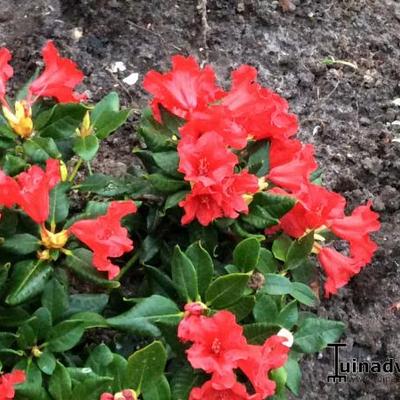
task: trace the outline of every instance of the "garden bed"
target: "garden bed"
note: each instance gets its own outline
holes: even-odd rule
[[[400,220],[400,144],[391,141],[396,135],[394,121],[400,119],[400,109],[390,102],[400,95],[400,35],[399,30],[400,8],[397,2],[385,1],[301,1],[293,13],[283,13],[275,1],[209,1],[206,15],[209,31],[195,1],[72,1],[40,0],[31,5],[20,1],[17,7],[7,1],[0,1],[2,12],[0,27],[1,42],[13,50],[15,70],[20,81],[35,69],[33,53],[37,53],[46,39],[54,39],[63,53],[76,60],[87,76],[86,83],[95,101],[111,90],[118,91],[124,105],[142,109],[148,99],[140,87],[144,73],[150,69],[165,70],[169,65],[170,55],[177,53],[192,54],[213,64],[219,76],[228,78],[228,69],[246,62],[257,67],[261,81],[289,100],[292,110],[299,116],[301,124],[300,139],[315,144],[326,182],[330,188],[345,195],[352,206],[373,198],[376,211],[380,212],[383,227],[375,237],[380,247],[373,263],[365,269],[334,297],[323,301],[319,309],[320,316],[345,321],[348,326],[343,341],[349,346],[342,351],[348,360],[353,358],[383,360],[391,357],[400,361],[400,330],[399,315],[389,307],[400,300],[399,286],[400,276],[396,259],[400,253],[398,224]],[[303,363],[302,399],[397,399],[400,384],[393,380],[388,383],[373,379],[343,384],[326,384],[326,376],[332,369],[331,353],[328,349],[319,357],[309,356]],[[133,131],[139,115],[134,113],[129,124],[108,140],[93,166],[114,175],[122,174],[135,160],[131,152],[136,141]],[[139,73],[139,82],[130,88],[122,79],[134,72]],[[110,69],[116,60],[126,64],[126,71],[113,73]],[[329,63],[330,57],[352,64]]]

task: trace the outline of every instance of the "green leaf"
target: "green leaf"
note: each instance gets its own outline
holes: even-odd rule
[[[42,305],[50,311],[53,321],[58,320],[68,308],[69,304],[69,300],[67,290],[67,288],[55,278],[52,278],[46,285],[42,295]]]
[[[51,352],[46,351],[45,350],[37,360],[37,363],[40,370],[47,375],[52,375],[56,367],[56,360],[54,356]]]
[[[86,362],[85,367],[90,368],[98,375],[104,375],[108,365],[112,363],[114,356],[110,349],[105,344],[101,344],[93,349],[90,354]]]
[[[296,348],[305,353],[313,353],[318,352],[325,348],[330,343],[335,343],[343,333],[345,327],[344,323],[341,322],[315,318],[306,318],[303,322],[294,336]]]
[[[287,252],[285,265],[287,269],[294,269],[299,267],[305,260],[311,252],[314,244],[314,230],[308,234],[300,239],[293,241],[290,246]]]
[[[298,306],[296,301],[292,301],[284,306],[281,310],[278,317],[276,322],[281,326],[289,330],[293,328],[293,326],[297,324],[299,315],[298,310]]]
[[[34,297],[42,292],[52,272],[52,268],[47,262],[28,260],[17,263],[13,268],[9,284],[9,290],[6,299],[6,303],[14,306],[22,303]]]
[[[149,181],[155,189],[162,193],[167,193],[165,194],[174,193],[180,191],[188,187],[187,181],[172,179],[162,174],[155,173],[148,176]]]
[[[242,273],[234,273],[217,278],[209,287],[206,292],[206,296],[205,296],[207,304],[212,308],[217,309],[223,309],[237,302],[243,295],[249,280],[249,275]]]
[[[311,289],[310,287],[302,283],[298,282],[293,282],[292,285],[292,289],[290,293],[290,295],[303,304],[310,306],[311,306],[315,305],[318,299],[317,298],[315,294]]]
[[[152,280],[152,281],[156,282],[161,289],[163,291],[164,291],[167,296],[171,298],[175,298],[177,294],[177,290],[173,282],[170,277],[159,269],[148,265],[145,265],[145,269],[146,271],[149,275]]]
[[[239,243],[235,248],[233,253],[233,257],[234,263],[239,268],[241,272],[247,272],[251,271],[255,269],[259,260],[260,254],[260,245],[259,241],[254,238],[247,238]]]
[[[157,295],[153,295],[145,299],[129,310],[117,316],[107,319],[108,324],[114,328],[123,330],[140,335],[154,337],[160,336],[160,332],[157,326],[158,321],[173,324],[177,324],[183,316],[176,304],[172,301],[164,297]]]
[[[3,293],[4,288],[5,290],[5,285],[8,278],[9,272],[11,265],[12,264],[8,263],[6,264],[0,264],[0,297]]]
[[[177,151],[169,151],[163,152],[153,153],[153,159],[156,165],[165,173],[173,177],[183,178],[182,174],[178,172],[179,157]]]
[[[185,199],[186,197],[190,192],[187,190],[182,190],[184,191],[179,191],[167,197],[166,202],[165,200],[164,211],[165,211],[178,205],[181,201]]]
[[[83,159],[83,160],[88,162],[92,160],[96,155],[99,149],[99,139],[94,135],[90,135],[85,137],[76,137],[74,140],[73,149],[74,153]]]
[[[68,217],[69,213],[69,203],[68,192],[71,186],[69,182],[63,182],[56,185],[53,189],[50,194],[50,214],[48,219],[51,224],[55,224],[63,222]]]
[[[72,323],[73,322],[78,322],[82,324],[85,329],[102,328],[108,328],[109,326],[106,319],[102,316],[96,313],[92,312],[82,312],[73,315],[69,317],[68,321]]]
[[[143,395],[142,393],[143,400],[171,400],[171,393],[169,384],[167,379],[163,376],[151,385],[149,385],[143,389]]]
[[[181,367],[173,374],[171,386],[172,390],[172,398],[175,400],[187,400],[192,389],[194,387],[200,386],[203,379],[201,375],[200,375],[188,365],[184,365],[186,366]]]
[[[281,235],[280,237],[275,240],[274,241],[272,247],[272,252],[276,259],[283,261],[286,261],[287,254],[292,243],[292,241],[289,237],[285,235]]]
[[[9,238],[6,238],[4,242],[0,247],[1,249],[14,254],[25,255],[33,253],[37,251],[41,247],[40,242],[37,237],[27,233],[23,233],[21,234],[17,234]]]
[[[40,398],[40,394],[42,385],[42,375],[36,364],[30,360],[24,360],[19,363],[15,365],[15,369],[19,369],[24,370],[26,374],[26,378],[25,382],[16,386],[16,399],[22,398],[21,399],[27,398],[31,400],[35,400]]]
[[[253,310],[254,317],[256,322],[261,322],[276,323],[279,314],[278,309],[276,303],[271,296],[263,294],[257,300],[255,306]]]
[[[34,137],[23,142],[23,147],[24,151],[27,156],[31,159],[33,163],[41,163],[45,161],[50,158],[57,159],[61,157],[61,155],[55,142],[51,137]]]
[[[295,359],[289,358],[284,367],[287,373],[287,377],[286,386],[290,389],[292,393],[298,396],[300,391],[301,377],[302,376],[301,371],[299,364]]]
[[[25,160],[21,158],[8,153],[4,156],[3,163],[3,168],[2,168],[5,173],[10,176],[14,176],[18,174],[24,170],[27,165],[27,164]]]
[[[239,322],[246,318],[252,311],[254,307],[255,303],[255,297],[253,296],[244,296],[246,297],[242,297],[239,301],[232,305],[227,308],[227,310],[236,315],[236,319]]]
[[[84,105],[77,103],[58,103],[51,110],[40,113],[40,121],[38,121],[35,127],[39,132],[40,136],[43,138],[47,137],[55,139],[55,140],[68,138],[76,134],[76,130],[80,125],[87,110],[87,109]]]
[[[272,253],[272,252],[267,249],[261,247],[260,252],[260,256],[258,262],[256,266],[256,269],[262,273],[262,274],[273,273],[277,272],[278,267],[278,263],[276,259],[274,257]]]
[[[263,344],[267,338],[279,331],[280,327],[276,325],[268,323],[254,323],[250,324],[244,325],[244,334],[250,344]]]
[[[95,284],[101,287],[110,288],[116,288],[120,287],[120,283],[117,281],[109,280],[104,277],[93,267],[92,260],[93,254],[88,250],[83,248],[79,248],[72,251],[70,256],[69,254],[65,259],[65,265],[70,269],[78,276]]]
[[[161,379],[166,365],[167,358],[167,354],[165,349],[161,342],[156,341],[131,355],[128,360],[127,371],[127,378],[136,392],[139,395],[142,391],[143,387],[150,385]]]
[[[109,387],[113,380],[111,377],[97,377],[89,378],[78,384],[74,388],[71,395],[70,400],[98,400],[103,393],[107,391]]]
[[[178,245],[177,247],[176,245],[173,255],[171,263],[171,267],[172,279],[180,296],[182,300],[188,302],[197,300],[199,294],[198,289],[197,275],[196,270],[191,261],[181,250]]]
[[[120,110],[119,99],[117,92],[111,92],[100,101],[95,107],[91,115],[91,121],[94,128],[96,136],[101,140],[105,139],[122,125],[124,124],[131,112],[131,110]]]
[[[54,399],[55,400],[70,400],[72,388],[72,383],[70,375],[68,371],[61,363],[57,362],[54,372],[51,376],[49,382],[49,392]]]
[[[284,276],[276,274],[265,274],[265,284],[262,290],[262,292],[272,295],[282,295],[289,294],[292,289],[292,284],[289,279]]]
[[[186,251],[186,255],[191,261],[196,271],[199,293],[203,298],[206,291],[211,283],[214,272],[214,266],[213,261],[209,253],[202,246],[200,241],[190,245]]]
[[[73,294],[69,296],[69,307],[64,315],[65,317],[82,312],[88,312],[101,313],[107,305],[109,299],[109,295],[101,293],[103,294]]]
[[[248,162],[248,168],[249,172],[258,176],[258,177],[262,177],[266,176],[269,170],[269,150],[270,146],[269,141],[265,140],[261,140],[263,141],[258,141],[250,145],[249,150],[250,156]]]
[[[103,196],[112,197],[121,195],[127,193],[133,192],[132,186],[138,182],[129,182],[126,180],[113,177],[101,174],[94,174],[89,176],[81,183],[75,186],[79,191],[84,193],[91,192]]]
[[[49,334],[47,345],[48,349],[53,352],[64,352],[71,349],[78,344],[82,337],[84,332],[84,324],[79,321],[70,321],[66,320],[53,327]]]

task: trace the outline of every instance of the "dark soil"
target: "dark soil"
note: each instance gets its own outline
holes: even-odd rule
[[[87,75],[86,83],[95,101],[112,89],[119,91],[125,105],[140,109],[146,104],[146,97],[140,87],[144,72],[152,68],[166,68],[173,53],[194,54],[201,60],[212,62],[222,78],[227,79],[232,68],[245,62],[257,66],[263,82],[287,98],[302,122],[300,138],[314,144],[328,185],[348,198],[351,210],[358,203],[374,198],[375,209],[381,213],[382,231],[375,237],[381,246],[373,264],[369,266],[335,297],[322,303],[320,311],[321,316],[343,320],[348,324],[347,335],[343,340],[348,345],[342,359],[385,360],[392,357],[400,362],[400,313],[389,309],[393,303],[400,301],[400,269],[397,259],[400,255],[400,233],[397,227],[400,223],[400,143],[391,142],[396,133],[393,121],[400,120],[400,108],[390,104],[400,93],[400,2],[388,0],[315,0],[293,1],[296,6],[295,12],[283,13],[276,0],[208,0],[207,19],[210,29],[205,37],[201,14],[195,1],[115,0],[56,0],[16,1],[0,0],[0,44],[13,49],[17,83],[34,69],[39,50],[47,38],[54,38],[62,51],[76,60]],[[400,381],[389,375],[370,376],[359,382],[328,384],[325,377],[333,369],[330,350],[316,356],[303,361],[304,376],[300,399],[400,399]],[[114,173],[122,173],[133,160],[130,154],[135,141],[133,124],[109,140],[97,165]],[[131,88],[121,82],[131,71],[141,74],[138,83]],[[124,61],[128,70],[114,75],[108,70],[114,61]],[[356,67],[340,64],[326,66],[321,62],[329,56],[353,63]],[[78,40],[73,30],[81,29],[84,35]]]

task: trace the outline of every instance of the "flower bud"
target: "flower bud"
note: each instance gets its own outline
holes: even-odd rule
[[[48,249],[62,249],[65,245],[68,240],[69,236],[67,230],[62,230],[61,232],[57,233],[53,233],[47,230],[46,228],[42,227],[41,230],[41,239],[43,246],[44,246]]]
[[[32,112],[31,108],[27,102],[23,100],[24,101],[15,101],[15,115],[7,106],[3,106],[3,113],[12,128],[16,134],[25,139],[26,139],[32,136],[33,130]]]
[[[77,129],[77,133],[80,137],[84,138],[91,135],[93,131],[93,127],[91,125],[90,115],[89,111],[87,111],[82,121],[80,129]]]

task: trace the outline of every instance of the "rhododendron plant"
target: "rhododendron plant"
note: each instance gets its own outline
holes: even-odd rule
[[[300,123],[284,98],[257,82],[257,70],[245,64],[232,71],[230,85],[220,87],[212,65],[200,66],[193,57],[173,56],[171,70],[164,73],[149,71],[142,84],[152,97],[140,121],[131,165],[117,176],[105,175],[102,161],[93,163],[102,142],[129,118],[130,109],[120,109],[118,94],[110,93],[96,104],[87,103],[89,98],[77,89],[85,77],[74,62],[61,56],[51,40],[43,48],[44,69],[36,73],[18,94],[6,93],[6,84],[13,74],[10,51],[0,48],[0,96],[4,117],[0,122],[0,400],[216,400],[220,399],[245,400],[286,399],[287,389],[297,396],[300,392],[302,356],[322,352],[329,343],[337,342],[345,329],[344,323],[318,317],[317,308],[320,298],[318,264],[322,269],[326,297],[336,293],[371,262],[377,247],[372,236],[381,226],[371,200],[349,212],[345,197],[323,187],[323,177],[315,159],[316,148],[295,138]]]

